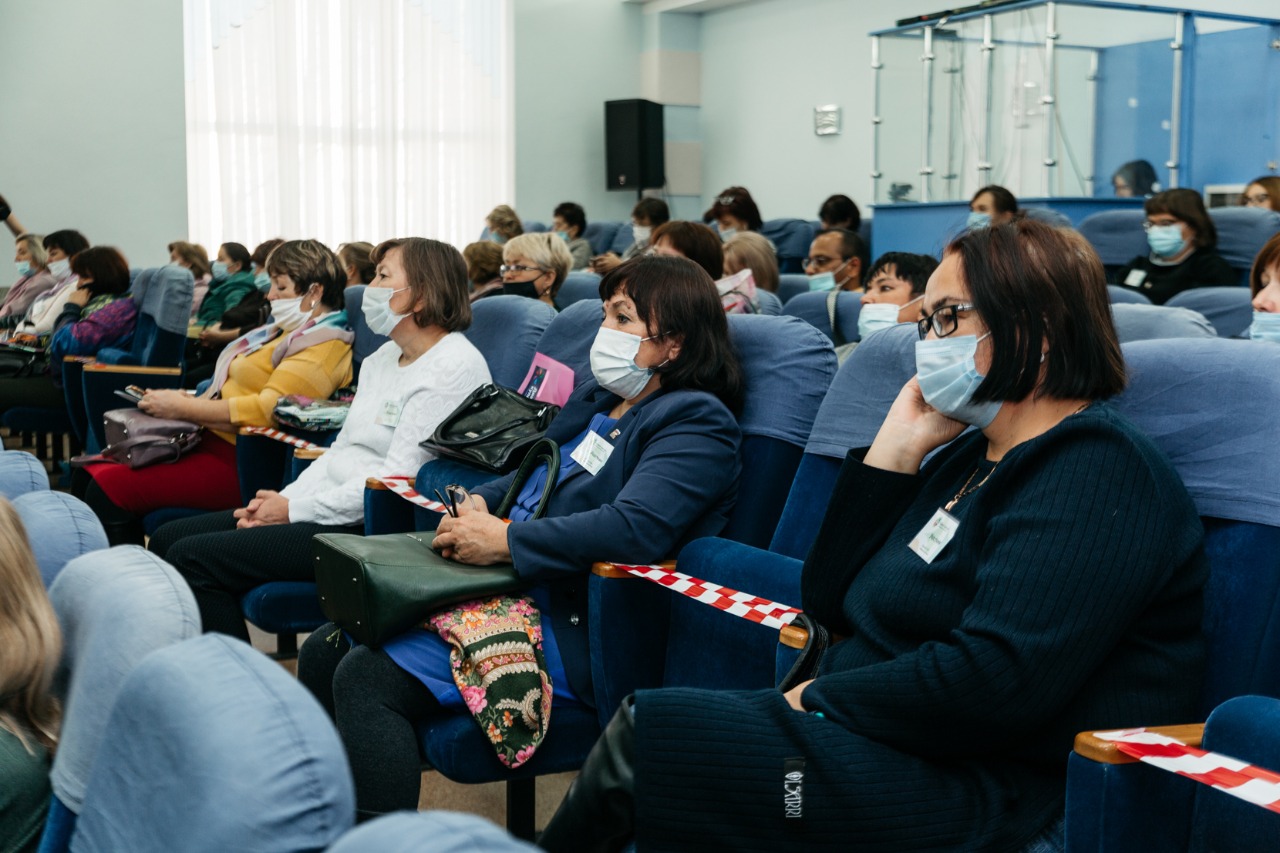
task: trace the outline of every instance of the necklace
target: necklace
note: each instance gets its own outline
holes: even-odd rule
[[[971,489],[969,487],[975,477],[980,469],[980,467],[975,467],[975,469],[959,492],[943,507],[945,511],[950,512],[962,497],[966,496],[976,491],[986,483],[998,467],[999,463],[998,461],[981,481]]]

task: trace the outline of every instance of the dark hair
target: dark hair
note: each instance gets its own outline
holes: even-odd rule
[[[296,295],[303,295],[312,285],[319,284],[322,288],[320,302],[335,310],[342,309],[345,304],[346,273],[337,257],[327,246],[316,240],[291,240],[283,243],[271,251],[266,264],[266,271],[273,276],[286,274],[294,281]]]
[[[726,189],[717,195],[713,204],[704,215],[704,221],[710,222],[726,215],[733,216],[747,224],[748,230],[759,231],[763,223],[758,207],[747,189],[735,186]]]
[[[250,257],[250,262],[260,268],[265,269],[267,260],[273,250],[285,242],[282,238],[272,238],[261,243],[256,247]]]
[[[1216,229],[1204,205],[1199,193],[1190,189],[1181,188],[1162,191],[1147,199],[1144,205],[1145,213],[1149,216],[1156,214],[1167,214],[1188,225],[1195,231],[1195,245],[1200,248],[1212,248],[1216,246],[1217,238]]]
[[[1017,213],[1019,208],[1015,196],[1007,189],[998,185],[989,185],[981,188],[975,192],[970,201],[971,206],[983,193],[990,193],[993,197],[993,203],[996,211],[1000,213]]]
[[[599,290],[601,299],[607,301],[622,290],[635,305],[638,318],[658,337],[680,337],[681,353],[676,360],[655,369],[665,390],[699,390],[715,395],[734,413],[740,411],[745,384],[744,374],[731,341],[724,309],[712,278],[696,264],[684,258],[657,256],[640,256],[620,265],[603,277]]]
[[[892,268],[892,276],[911,284],[913,297],[923,293],[929,278],[938,267],[938,260],[933,256],[902,252],[889,252],[881,255],[864,275],[863,285],[869,284],[875,276]]]
[[[571,202],[563,202],[554,209],[553,215],[561,217],[567,225],[578,229],[578,238],[583,236],[587,226],[587,220],[585,211],[581,205]]]
[[[370,257],[375,246],[367,242],[357,241],[340,245],[337,254],[344,267],[349,266],[354,268],[358,277],[362,283],[367,284],[371,283],[376,273],[376,266]]]
[[[503,262],[503,247],[490,240],[472,242],[463,249],[463,256],[468,268],[468,278],[473,284],[478,285],[486,284],[499,277],[501,266]]]
[[[90,281],[86,288],[94,297],[105,294],[117,295],[125,293],[130,288],[130,275],[127,261],[116,248],[105,246],[99,246],[85,249],[70,257],[70,267],[73,273],[82,278],[87,277]]]
[[[1131,189],[1134,195],[1139,197],[1151,195],[1155,190],[1158,180],[1157,174],[1152,164],[1145,160],[1134,160],[1121,165],[1113,174],[1112,178],[1113,182],[1118,177]]]
[[[241,265],[241,272],[250,272],[251,257],[250,253],[244,245],[234,242],[228,242],[221,245],[221,250],[228,258],[231,263],[237,263]]]
[[[704,224],[681,220],[673,220],[662,224],[651,232],[649,245],[655,247],[661,239],[666,239],[673,248],[705,270],[715,281],[723,276],[723,244],[715,232]]]
[[[1261,276],[1265,270],[1280,261],[1280,234],[1276,234],[1265,243],[1255,258],[1251,268],[1249,280],[1252,295],[1256,296],[1262,288]]]
[[[633,209],[632,216],[636,218],[642,218],[648,221],[650,225],[655,227],[669,221],[670,217],[669,210],[667,203],[663,199],[647,197],[639,200]]]
[[[820,236],[831,234],[839,235],[841,240],[841,261],[847,261],[855,257],[859,259],[861,268],[865,270],[870,262],[870,253],[865,241],[855,232],[848,229],[838,228],[832,228],[820,231],[815,235],[815,239]]]
[[[857,231],[861,223],[861,216],[859,208],[849,196],[836,194],[826,199],[821,206],[819,213],[819,218],[827,227],[845,227],[853,231]],[[840,226],[841,223],[848,223],[848,225]]]
[[[1122,391],[1125,384],[1125,367],[1112,316],[1103,266],[1092,246],[1077,233],[1029,219],[1019,219],[1007,224],[964,232],[946,248],[946,255],[956,254],[972,304],[990,332],[992,356],[987,376],[974,393],[974,401],[1018,401],[1034,393],[1058,399],[1104,399]],[[1042,367],[1045,377],[1037,389]]]
[[[431,239],[412,237],[387,240],[377,246],[371,256],[375,264],[381,264],[391,250],[400,249],[401,259],[414,303],[423,302],[423,308],[414,314],[414,323],[423,328],[434,325],[451,332],[466,330],[471,325],[472,313],[467,290],[467,267],[462,255],[452,245]]]
[[[51,250],[55,248],[61,249],[68,258],[88,248],[91,244],[81,233],[75,230],[65,229],[52,232],[43,238],[43,245],[46,250]]]

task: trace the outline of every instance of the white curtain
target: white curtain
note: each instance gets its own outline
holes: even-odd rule
[[[185,26],[187,157],[190,238],[213,251],[221,242],[238,241],[250,247],[270,237],[319,239],[334,248],[341,242],[409,236],[433,237],[461,247],[477,237],[492,206],[513,201],[513,144],[511,0],[184,0]]]

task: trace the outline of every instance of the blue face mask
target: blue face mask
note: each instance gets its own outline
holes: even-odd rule
[[[1260,340],[1280,343],[1280,313],[1259,312],[1255,310],[1250,328],[1250,339],[1255,340]]]
[[[1185,247],[1185,241],[1182,236],[1180,224],[1175,223],[1167,225],[1152,226],[1147,232],[1147,237],[1150,248],[1155,255],[1164,258],[1173,257],[1181,253]]]
[[[977,230],[991,226],[991,215],[975,211],[971,211],[968,215],[966,226],[970,230]]]
[[[556,231],[555,234],[559,237],[566,243],[568,243],[570,239],[569,235],[567,231]]]
[[[835,287],[835,280],[833,272],[826,272],[814,275],[808,277],[809,289],[812,292],[824,292],[833,290]]]
[[[229,273],[227,263],[219,261],[214,261],[212,264],[212,274],[214,279],[224,279],[228,277]]]
[[[18,274],[21,277],[27,277],[31,271],[31,264],[27,261],[18,261],[15,262]]]
[[[738,233],[738,230],[734,228],[726,228],[719,231],[722,242],[728,240]]]
[[[264,270],[256,274],[255,279],[255,286],[260,290],[265,291],[270,288],[270,275]]]
[[[925,402],[940,413],[952,419],[984,429],[994,420],[1002,405],[1001,401],[975,402],[971,397],[985,377],[976,370],[975,357],[978,343],[987,336],[962,335],[939,339],[918,341],[915,350],[917,377]]]

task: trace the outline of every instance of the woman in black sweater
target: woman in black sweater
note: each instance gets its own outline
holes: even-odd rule
[[[1144,224],[1150,249],[1150,255],[1136,257],[1117,273],[1115,283],[1131,288],[1145,295],[1153,304],[1162,305],[1177,293],[1197,287],[1237,285],[1241,276],[1216,252],[1217,236],[1216,229],[1205,208],[1199,193],[1188,189],[1172,189],[1154,195],[1145,202],[1146,220]]]
[[[549,850],[611,850],[633,833],[641,850],[936,850],[1019,850],[1057,820],[1063,808],[1066,763],[1076,731],[1186,721],[1195,713],[1205,657],[1200,625],[1206,566],[1198,514],[1174,470],[1156,446],[1103,400],[1121,390],[1125,378],[1100,262],[1080,237],[1033,220],[965,233],[952,244],[928,285],[916,376],[904,387],[871,447],[849,453],[802,576],[803,609],[837,636],[813,678],[787,692],[672,689],[639,692],[613,719],[540,843]],[[980,429],[957,440],[967,423]],[[925,465],[926,455],[952,442]]]

